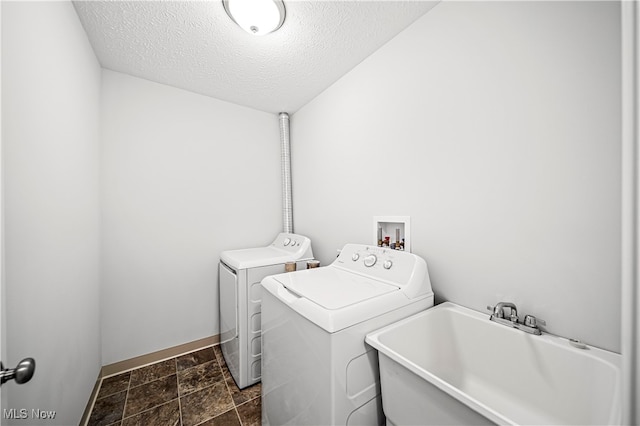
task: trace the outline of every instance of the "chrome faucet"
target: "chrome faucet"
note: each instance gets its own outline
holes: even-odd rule
[[[495,307],[487,306],[488,310],[493,311],[490,320],[506,326],[513,327],[531,334],[540,335],[541,332],[537,324],[546,325],[544,321],[531,315],[526,315],[523,322],[519,320],[515,304],[508,302],[499,302]],[[509,319],[505,319],[505,308],[509,308],[510,312]]]
[[[517,311],[515,304],[508,302],[499,302],[493,309],[493,316],[503,319],[505,318],[504,312],[504,308],[510,308],[510,317],[511,321],[517,322],[518,318]]]

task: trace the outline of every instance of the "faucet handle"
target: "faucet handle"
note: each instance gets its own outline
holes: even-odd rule
[[[546,322],[544,320],[534,317],[536,316],[530,315],[526,315],[524,318],[524,325],[529,326],[527,327],[537,328],[539,324],[540,325],[546,326]]]
[[[493,313],[493,316],[498,318],[503,319],[505,318],[505,314],[503,309],[500,305],[493,306],[487,305],[487,309]],[[511,308],[510,309],[510,315],[509,319],[513,322],[517,322],[518,321],[518,317],[516,312],[515,307]]]
[[[498,318],[504,318],[504,314],[502,310],[500,310],[496,311],[496,307],[495,306],[487,305],[487,310],[491,311],[494,316]]]

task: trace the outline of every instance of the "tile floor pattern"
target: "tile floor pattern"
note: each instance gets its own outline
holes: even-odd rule
[[[240,390],[236,385],[227,368],[218,345],[214,346],[107,378],[103,379],[93,408],[87,426],[252,426],[261,424],[261,387],[259,383],[253,386]]]

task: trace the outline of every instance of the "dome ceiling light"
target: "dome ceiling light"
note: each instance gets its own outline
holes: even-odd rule
[[[223,5],[226,12],[229,16],[236,24],[249,33],[255,35],[266,35],[280,28],[284,21],[286,14],[284,4],[281,0],[223,0]]]

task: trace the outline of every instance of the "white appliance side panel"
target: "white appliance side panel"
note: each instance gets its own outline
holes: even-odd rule
[[[220,314],[220,340],[222,344],[237,337],[237,314],[236,310],[237,300],[237,276],[235,272],[220,262],[219,267]]]
[[[330,405],[331,376],[330,372],[331,342],[328,334],[300,316],[266,290],[263,291],[262,342],[263,353],[262,362],[262,425],[302,425],[333,424],[330,411],[325,408]]]
[[[257,383],[261,378],[261,317],[262,287],[260,281],[267,276],[286,272],[284,264],[275,265],[253,268],[247,270],[247,289],[246,308],[248,316],[246,334],[247,372],[248,384]]]
[[[229,369],[236,382],[239,380],[240,360],[239,334],[238,299],[239,281],[242,277],[221,262],[219,265],[220,317],[220,331],[221,349]],[[244,271],[238,271],[241,275]]]

